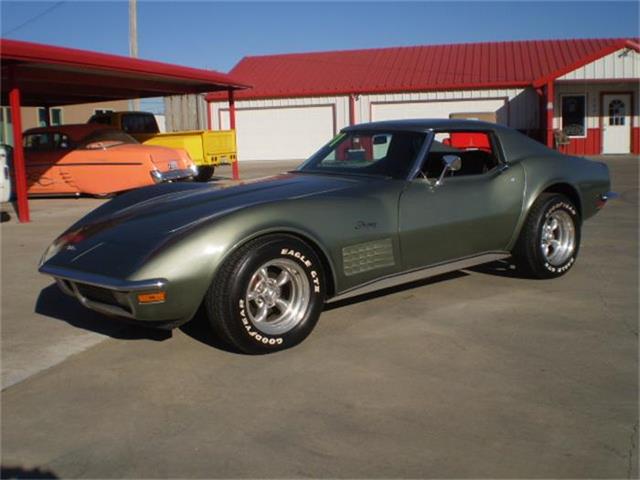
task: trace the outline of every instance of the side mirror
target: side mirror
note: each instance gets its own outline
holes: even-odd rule
[[[440,176],[435,184],[437,186],[442,185],[444,177],[447,171],[459,171],[462,166],[462,162],[460,157],[456,155],[446,155],[441,158],[445,164]]]

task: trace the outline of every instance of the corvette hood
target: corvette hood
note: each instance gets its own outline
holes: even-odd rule
[[[239,183],[215,184],[168,184],[135,191],[112,200],[87,216],[66,232],[77,233],[76,237],[86,248],[97,242],[117,243],[148,248],[167,236],[215,219],[220,216],[257,205],[319,195],[325,193],[349,190],[376,182],[376,179],[318,175],[294,174],[283,174],[277,176]]]

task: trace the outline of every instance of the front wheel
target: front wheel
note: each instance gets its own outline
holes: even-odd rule
[[[580,218],[575,205],[565,195],[546,193],[541,195],[533,204],[520,234],[514,253],[517,265],[533,276],[540,278],[551,278],[561,276],[571,268],[576,260],[580,244]]]
[[[287,235],[270,235],[249,242],[232,254],[222,265],[210,287],[205,300],[209,320],[214,330],[221,338],[245,353],[254,354],[268,353],[289,348],[303,341],[310,333],[316,324],[323,307],[325,295],[324,273],[319,259],[312,248],[298,238]]]

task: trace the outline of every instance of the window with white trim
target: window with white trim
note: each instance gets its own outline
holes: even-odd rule
[[[62,108],[49,108],[49,121],[51,126],[60,125],[62,124]],[[47,109],[43,107],[38,107],[38,125],[41,127],[47,125],[46,120],[46,115]]]
[[[586,95],[564,95],[562,98],[562,131],[569,137],[582,137],[586,136]]]

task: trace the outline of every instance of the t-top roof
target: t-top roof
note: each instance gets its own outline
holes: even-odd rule
[[[94,102],[121,99],[140,98],[247,88],[248,85],[236,80],[232,76],[218,72],[109,54],[6,39],[0,39],[0,57],[2,69],[2,104],[6,104],[12,73],[21,91],[22,104],[26,106],[61,105]]]
[[[440,45],[337,51],[245,57],[229,73],[235,77],[254,85],[252,89],[237,93],[235,98],[242,99],[339,95],[346,94],[400,92],[473,88],[501,88],[529,86],[553,78],[621,48],[639,49],[638,39],[602,39],[547,40]],[[209,100],[221,99],[219,95],[211,94]]]

